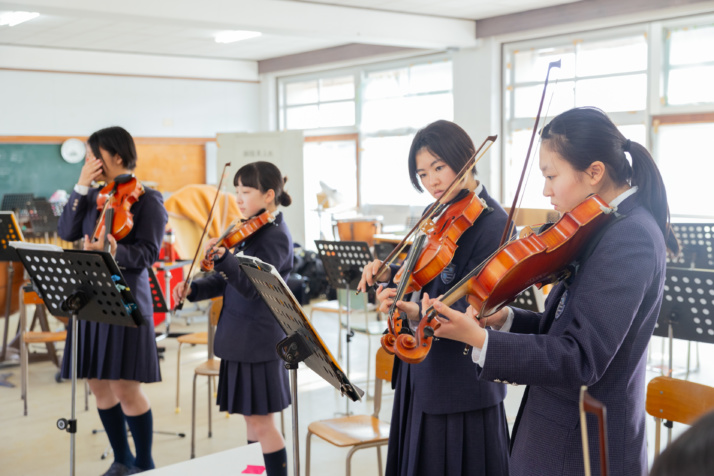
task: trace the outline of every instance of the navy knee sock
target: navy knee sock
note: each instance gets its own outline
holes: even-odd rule
[[[125,418],[120,403],[108,409],[98,409],[99,415],[107,435],[114,454],[115,461],[129,467],[134,466],[134,457],[131,452],[128,441],[126,427]]]
[[[287,476],[287,453],[285,448],[272,453],[263,454],[267,476]]]
[[[126,416],[126,420],[130,428],[135,445],[136,457],[134,465],[139,468],[145,470],[155,468],[152,456],[153,420],[151,408],[146,413],[136,416]]]

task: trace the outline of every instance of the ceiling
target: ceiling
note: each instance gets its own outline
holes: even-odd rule
[[[168,56],[258,61],[355,43],[413,48],[441,49],[468,46],[476,43],[475,20],[573,2],[573,0],[386,0],[205,0],[123,0],[119,2],[92,0],[16,0],[12,2],[0,2],[0,14],[9,11],[34,11],[40,13],[40,17],[13,27],[0,26],[0,46],[23,46],[99,52],[131,53]],[[217,32],[232,29],[260,31],[263,36],[230,44],[217,44],[212,38]]]

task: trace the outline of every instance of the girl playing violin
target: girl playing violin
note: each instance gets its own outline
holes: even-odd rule
[[[620,218],[611,221],[597,242],[589,244],[592,251],[580,261],[578,271],[565,281],[556,285],[548,295],[544,312],[538,313],[506,307],[492,315],[475,320],[475,311],[470,306],[465,313],[425,297],[423,305],[431,305],[449,320],[441,318],[437,336],[459,340],[473,346],[472,355],[480,380],[529,385],[523,398],[511,439],[510,469],[512,475],[582,475],[583,457],[579,425],[578,397],[581,385],[588,385],[588,392],[607,406],[610,475],[641,475],[647,473],[645,430],[645,352],[657,318],[662,300],[667,248],[677,254],[679,247],[669,227],[669,215],[665,187],[655,162],[643,146],[624,137],[604,113],[596,108],[576,108],[560,114],[542,129],[540,168],[545,179],[544,193],[558,212],[568,212],[594,192],[615,209]],[[597,448],[597,426],[588,424],[590,448]],[[594,454],[591,460],[593,474],[599,474],[599,458]]]
[[[507,447],[508,437],[503,401],[506,392],[503,384],[477,380],[470,357],[464,354],[464,345],[453,340],[441,339],[434,342],[431,351],[423,362],[415,365],[396,360],[393,378],[395,392],[387,459],[387,475],[508,475]],[[413,140],[408,159],[409,174],[414,187],[421,193],[425,189],[436,199],[442,196],[463,166],[475,152],[475,147],[467,133],[455,123],[441,120],[433,123],[418,132]],[[446,202],[453,200],[464,188],[474,192],[485,201],[488,207],[471,227],[466,230],[458,241],[458,247],[450,264],[434,279],[421,290],[433,295],[441,294],[497,249],[508,216],[502,207],[490,197],[484,186],[476,179],[475,172],[466,175],[462,187],[456,187]],[[381,312],[387,312],[397,292],[392,286],[377,292]],[[396,304],[412,320],[419,320],[419,303],[405,300]],[[373,284],[373,276],[382,264],[378,259],[364,269],[360,288]],[[392,266],[376,279],[380,282],[388,282],[399,268]],[[464,311],[468,304],[462,299],[455,307]]]
[[[87,321],[79,321],[77,340],[78,347],[77,378],[87,378],[89,386],[96,399],[99,415],[112,447],[115,460],[105,475],[132,474],[154,468],[151,451],[152,445],[153,419],[149,400],[139,384],[161,381],[153,321],[153,308],[147,268],[157,261],[167,218],[161,193],[147,188],[130,210],[133,215],[133,226],[129,234],[117,242],[112,235],[108,235],[110,250],[116,260],[145,320],[145,325],[134,328]],[[59,220],[58,233],[64,240],[73,241],[84,237],[84,250],[104,250],[104,232],[97,241],[91,240],[100,212],[96,205],[99,189],[89,187],[94,179],[112,182],[119,177],[131,173],[137,162],[136,149],[131,135],[121,127],[111,127],[95,132],[89,137],[87,155],[79,179]],[[63,361],[62,376],[70,379],[70,340],[75,337],[69,331]],[[135,444],[136,458],[129,448],[126,429],[128,423]]]
[[[174,298],[177,303],[185,292],[188,299],[193,302],[223,295],[224,302],[215,337],[215,354],[221,359],[217,401],[221,411],[242,414],[246,420],[248,443],[260,442],[268,476],[287,476],[287,456],[284,439],[274,423],[274,414],[291,405],[288,374],[275,350],[277,343],[286,336],[248,278],[242,272],[236,259],[222,246],[216,248],[217,238],[208,241],[207,248],[215,251],[214,266],[216,273],[195,281],[187,289],[183,284],[174,288]],[[234,178],[238,206],[243,216],[252,217],[264,211],[275,213],[280,205],[289,206],[293,200],[284,189],[286,179],[274,164],[267,162],[254,162],[240,168]],[[293,265],[293,247],[291,235],[280,212],[272,223],[265,225],[236,246],[235,253],[256,257],[274,266],[286,281]]]

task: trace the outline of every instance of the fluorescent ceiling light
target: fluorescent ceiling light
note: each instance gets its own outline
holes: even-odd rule
[[[261,32],[238,30],[232,30],[230,31],[223,31],[216,34],[214,38],[216,43],[231,43],[244,40],[261,36],[262,34]]]
[[[17,12],[8,12],[0,14],[0,26],[4,26],[6,25],[11,27],[19,24],[33,19],[39,16],[40,13],[34,12],[15,11]]]

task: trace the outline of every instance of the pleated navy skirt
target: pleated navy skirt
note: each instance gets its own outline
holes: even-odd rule
[[[282,411],[290,405],[291,401],[288,372],[283,361],[278,359],[265,362],[250,363],[231,361],[221,359],[217,398],[217,402],[221,412],[225,411],[232,414],[253,415],[266,415]]]
[[[153,323],[150,319],[144,318],[144,324],[135,328],[80,320],[78,324],[78,340],[77,377],[110,380],[131,380],[148,383],[161,381],[158,354]],[[65,346],[62,365],[62,378],[70,378],[70,362],[72,333],[69,329]]]
[[[395,393],[388,448],[386,476],[447,476],[458,475],[481,476],[508,476],[508,430],[503,403],[482,409],[466,412],[446,414],[430,414],[415,406],[410,378],[409,365],[402,365]]]

